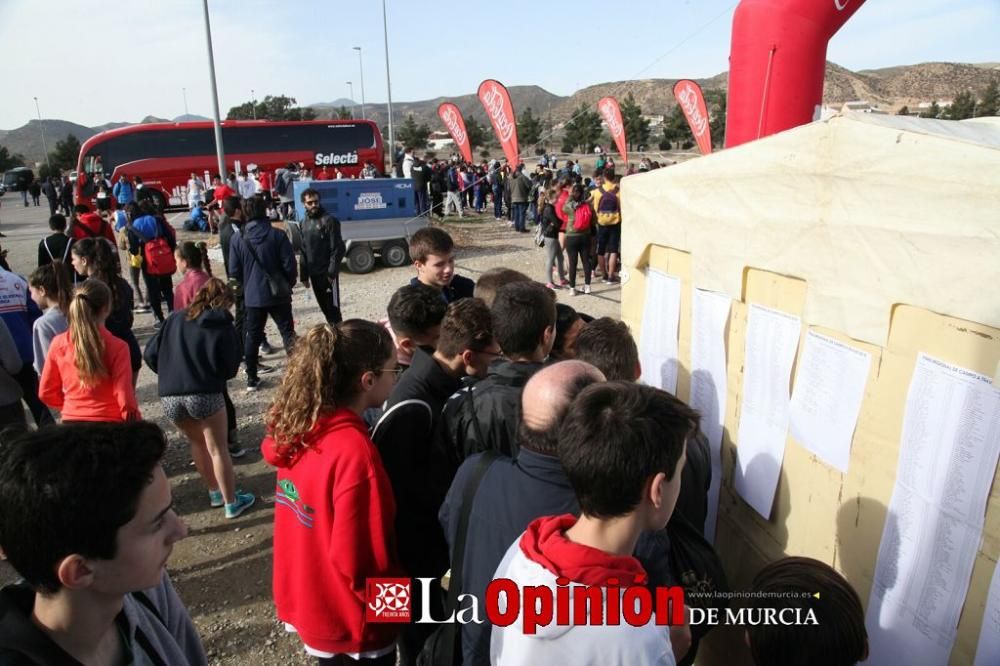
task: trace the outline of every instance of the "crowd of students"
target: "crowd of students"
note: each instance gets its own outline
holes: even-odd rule
[[[20,663],[206,663],[198,636],[164,569],[174,543],[186,535],[160,463],[166,443],[161,429],[142,420],[134,389],[138,360],[157,373],[158,394],[165,416],[185,435],[212,505],[234,519],[253,505],[255,497],[238,489],[229,452],[236,421],[226,385],[244,362],[250,380],[267,315],[279,324],[288,354],[287,366],[267,413],[262,455],[276,469],[272,592],[278,618],[319,664],[524,664],[563,659],[569,663],[692,664],[705,627],[617,625],[546,627],[531,635],[520,625],[442,625],[369,622],[366,579],[401,576],[433,579],[432,586],[412,586],[414,615],[426,606],[437,619],[454,612],[459,594],[474,596],[484,609],[487,583],[504,577],[522,586],[595,586],[615,595],[630,585],[686,585],[702,571],[678,570],[676,551],[682,534],[711,562],[715,552],[703,537],[711,470],[697,411],[662,390],[639,384],[639,353],[627,325],[609,318],[594,319],[556,301],[553,289],[509,268],[490,269],[475,282],[455,272],[455,244],[442,228],[424,227],[410,241],[416,276],[392,295],[383,321],[331,318],[296,337],[291,318],[291,288],[299,274],[287,238],[269,225],[262,197],[225,199],[222,226],[226,271],[234,287],[213,275],[202,247],[175,241],[168,223],[155,211],[137,232],[140,209],[124,213],[125,245],[147,265],[164,244],[183,275],[142,354],[131,332],[133,294],[115,259],[115,235],[81,211],[63,248],[57,237],[44,240],[46,259],[27,282],[32,302],[47,312],[34,323],[28,351],[42,375],[38,395],[63,421],[27,432],[20,403],[0,405],[6,430],[0,446],[0,550],[25,580],[0,591],[0,658]],[[769,565],[753,583],[759,591],[821,593],[754,601],[812,609],[819,625],[748,627],[747,639],[757,664],[856,663],[867,655],[861,601],[840,575],[824,563],[795,557]],[[3,314],[0,323],[0,397],[17,395],[23,355]],[[336,239],[318,264],[335,281]],[[584,206],[581,187],[570,184],[559,198]],[[170,281],[146,288],[154,312]],[[86,237],[75,236],[76,224],[88,225]]]

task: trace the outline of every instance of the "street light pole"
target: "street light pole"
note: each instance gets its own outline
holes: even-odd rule
[[[385,0],[382,0],[383,18],[384,42],[386,69],[388,119],[390,154],[390,168],[395,157],[395,150],[393,126],[391,87],[389,68],[389,58],[387,28],[386,7]]]
[[[208,4],[208,0],[203,0],[204,17],[207,48],[214,116],[214,132],[218,165],[218,174],[225,180],[226,175],[224,149],[221,128],[221,123],[218,99],[213,50]]]
[[[354,95],[353,90],[353,81],[347,81],[346,83],[349,87],[349,93],[352,104],[351,111],[353,117],[354,110],[355,104],[353,96]]]
[[[359,56],[359,62],[361,90],[361,109],[362,119],[366,119],[365,106],[364,78],[363,71],[362,49],[359,45],[352,48],[357,51]]]
[[[255,94],[255,90],[251,89],[252,104],[252,108],[253,120],[256,120],[256,109]]]
[[[50,178],[53,176],[52,172],[45,140],[44,126],[42,122],[42,119],[39,108],[38,100],[37,96],[33,98],[36,106],[36,112],[38,117],[42,143],[45,156],[48,173]]]

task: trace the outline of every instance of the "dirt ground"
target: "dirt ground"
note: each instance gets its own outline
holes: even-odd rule
[[[211,664],[234,665],[256,664],[282,666],[310,663],[296,638],[286,633],[275,616],[271,598],[272,515],[274,503],[274,470],[262,461],[258,446],[263,436],[262,420],[280,380],[286,356],[281,352],[261,360],[278,366],[278,372],[266,376],[262,391],[246,393],[242,371],[229,385],[236,406],[241,440],[250,453],[235,462],[238,485],[258,496],[258,505],[238,519],[227,522],[221,509],[210,509],[207,494],[192,464],[186,441],[163,417],[157,396],[155,375],[143,367],[136,393],[145,418],[157,422],[168,434],[170,442],[164,465],[171,482],[177,511],[189,527],[189,537],[176,544],[168,569],[198,628]],[[533,234],[516,234],[503,222],[496,222],[491,215],[473,216],[460,220],[452,216],[444,226],[457,238],[457,271],[475,280],[484,270],[497,266],[511,267],[540,280],[544,250],[533,245]],[[1,241],[13,271],[26,275],[36,267],[38,241],[47,234],[48,209],[43,196],[41,207],[23,208],[19,192],[0,197],[0,230],[8,236]],[[412,277],[413,269],[380,267],[368,275],[343,274],[341,288],[344,317],[382,318],[392,292]],[[560,299],[593,316],[620,316],[621,284],[605,285],[595,282],[593,295],[569,298],[565,291],[558,292]],[[310,292],[296,286],[293,305],[299,332],[323,319]],[[137,315],[134,330],[143,346],[153,332],[151,315]],[[0,562],[0,584],[15,577],[10,568]],[[269,323],[268,338],[276,346],[281,345],[277,331]],[[178,229],[185,214],[179,213],[167,216]],[[208,238],[207,234],[180,234],[182,238]],[[221,262],[213,262],[213,270],[222,271]]]

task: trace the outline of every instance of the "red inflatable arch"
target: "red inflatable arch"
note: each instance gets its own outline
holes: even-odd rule
[[[810,122],[814,119],[822,98],[827,46],[830,39],[866,0],[743,0],[734,13],[731,44],[726,141],[726,146],[731,147]]]

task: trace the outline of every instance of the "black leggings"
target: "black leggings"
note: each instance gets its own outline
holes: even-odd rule
[[[570,286],[575,288],[576,284],[576,277],[577,263],[578,259],[582,260],[584,272],[584,285],[590,285],[591,281],[591,258],[590,254],[591,238],[589,232],[584,234],[566,235],[565,239],[566,251],[568,255],[569,265],[568,275]]]
[[[165,300],[168,308],[168,314],[173,311],[173,287],[170,275],[151,275],[143,268],[143,277],[146,284],[148,301],[152,307],[155,319],[162,322],[164,317],[161,305],[161,300]]]

